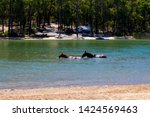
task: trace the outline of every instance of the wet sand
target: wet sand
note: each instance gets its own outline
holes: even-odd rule
[[[83,87],[69,87],[53,88],[37,89],[17,90],[19,89],[13,90],[15,89],[10,89],[0,90],[0,99],[3,100],[149,100],[150,98],[150,84],[144,84],[142,85],[131,85],[113,86],[101,86]]]

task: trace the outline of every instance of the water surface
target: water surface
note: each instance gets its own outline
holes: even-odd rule
[[[112,85],[133,84],[137,84],[150,83],[150,41],[146,40],[139,40],[129,41],[125,40],[107,41],[46,41],[42,40],[30,41],[17,40],[13,41],[9,40],[1,40],[0,43],[0,89],[9,88],[37,88],[48,87],[71,86],[82,86],[105,85]],[[81,56],[85,50],[96,54],[103,53],[109,57],[106,59],[84,59],[78,60],[58,59],[59,54],[62,52],[73,55]]]

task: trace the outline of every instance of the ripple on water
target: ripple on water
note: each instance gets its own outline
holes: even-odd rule
[[[100,85],[130,84],[135,84],[150,83],[150,41],[145,42],[135,41],[134,43],[129,41],[37,41],[39,42],[33,41],[15,41],[9,41],[5,42],[5,41],[0,43],[0,88],[26,88],[49,87],[83,85],[83,86]],[[58,55],[63,52],[73,55],[80,56],[86,50],[93,53],[103,53],[109,57],[106,59],[83,59],[79,60],[63,59],[58,59]]]

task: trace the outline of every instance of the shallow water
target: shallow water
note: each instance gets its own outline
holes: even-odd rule
[[[18,40],[13,41],[1,40],[0,43],[0,89],[9,88],[39,88],[48,87],[71,86],[82,86],[105,85],[112,85],[133,84],[137,84],[150,83],[150,41],[146,40],[139,40],[129,41],[125,40],[107,41],[45,41],[41,40],[37,41],[28,41]],[[96,54],[103,53],[109,57],[105,59],[84,59],[78,60],[58,59],[59,54],[62,52],[73,55],[81,56],[85,50]]]

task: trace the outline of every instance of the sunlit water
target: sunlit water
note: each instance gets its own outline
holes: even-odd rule
[[[9,88],[38,88],[49,87],[72,86],[83,86],[106,85],[112,85],[133,84],[137,84],[150,83],[150,41],[145,40],[141,41],[106,41],[42,41],[44,40],[36,41],[7,41],[1,40],[0,43],[0,89]],[[73,55],[81,56],[85,50],[96,54],[103,53],[109,57],[105,59],[85,59],[77,60],[59,59],[58,57],[61,52]]]

